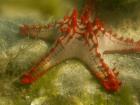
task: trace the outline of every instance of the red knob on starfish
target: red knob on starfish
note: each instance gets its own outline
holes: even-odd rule
[[[24,25],[26,24],[20,26],[20,33],[23,35],[28,35],[29,34],[29,30],[30,30],[28,26],[29,25]]]
[[[26,74],[22,76],[21,83],[24,84],[31,84],[34,80],[34,79],[30,74]]]
[[[106,90],[110,92],[118,91],[121,85],[121,81],[118,80],[116,76],[118,75],[116,74],[111,70],[110,72],[109,70],[108,76],[103,80],[101,82]]]

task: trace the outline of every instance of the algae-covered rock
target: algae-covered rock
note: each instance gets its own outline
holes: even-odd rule
[[[9,98],[5,97],[0,97],[0,105],[14,105],[13,101]]]
[[[134,105],[135,103],[132,92],[132,90],[126,83],[121,89],[119,92],[112,94],[107,93],[105,92],[97,81],[95,77],[91,75],[86,67],[80,62],[76,60],[68,60],[55,67],[54,67],[43,77],[35,83],[30,87],[31,91],[30,95],[34,94],[36,96],[41,96],[39,97],[47,96],[46,101],[43,103],[47,103],[45,104],[42,103],[41,105],[48,105],[46,104],[56,105],[56,103],[59,103],[59,105],[90,105],[88,104],[97,105],[106,105],[107,102],[108,104],[109,105],[115,105],[116,102],[119,105]]]
[[[16,19],[0,19],[0,105],[139,105],[140,95],[140,87],[139,83],[140,81],[139,74],[140,76],[139,54],[131,54],[123,55],[119,54],[107,55],[104,56],[105,61],[109,64],[111,68],[115,66],[120,73],[120,78],[122,81],[122,87],[118,92],[114,93],[109,93],[105,91],[95,76],[90,74],[89,70],[84,63],[76,59],[67,60],[59,64],[52,68],[42,77],[32,84],[27,86],[20,84],[21,75],[29,70],[29,68],[39,61],[41,57],[45,55],[49,50],[50,46],[48,41],[44,41],[42,40],[29,38],[29,37],[25,38],[19,34],[19,26],[23,23],[31,23],[40,22],[35,20],[24,18],[18,18]],[[42,21],[39,23],[43,23]],[[51,33],[50,36],[51,38]]]

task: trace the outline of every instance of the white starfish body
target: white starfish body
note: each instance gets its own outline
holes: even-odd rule
[[[89,10],[86,10],[81,19],[78,19],[76,10],[74,10],[71,16],[64,19],[64,21],[57,22],[56,24],[39,26],[35,26],[25,25],[21,27],[20,28],[21,34],[27,34],[33,36],[37,34],[38,37],[45,38],[43,35],[43,37],[39,35],[41,32],[41,30],[45,31],[43,30],[56,27],[61,35],[55,42],[50,51],[37,65],[33,66],[29,72],[24,75],[21,81],[24,84],[29,84],[33,82],[39,78],[46,73],[49,69],[50,68],[67,59],[74,58],[76,58],[84,62],[87,66],[92,74],[96,76],[107,91],[116,91],[119,89],[121,82],[119,81],[117,75],[119,74],[114,70],[116,69],[110,69],[108,65],[103,61],[102,55],[105,53],[109,53],[136,52],[140,52],[140,42],[133,42],[132,40],[128,39],[118,38],[105,30],[101,23],[98,19],[96,19],[92,21],[91,20],[88,16],[91,16],[89,15],[85,16],[85,14],[88,14]],[[34,34],[31,33],[36,33]]]

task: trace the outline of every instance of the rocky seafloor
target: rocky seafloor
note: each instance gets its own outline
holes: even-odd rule
[[[95,77],[90,74],[84,62],[75,59],[71,59],[67,60],[56,66],[50,69],[48,73],[34,83],[30,85],[21,85],[19,82],[21,75],[27,71],[32,65],[40,59],[40,57],[47,53],[51,45],[50,41],[45,41],[38,39],[33,39],[28,37],[24,37],[19,34],[19,26],[24,23],[47,23],[46,21],[42,21],[28,18],[9,18],[1,17],[0,20],[0,105],[139,105],[140,103],[140,83],[139,85],[140,79],[140,54],[132,53],[134,54],[116,54],[104,55],[105,60],[111,67],[115,67],[120,73],[119,77],[122,81],[122,86],[119,92],[111,94],[106,92],[98,82]],[[116,25],[112,25],[112,29],[118,33],[123,35],[125,37],[130,37],[136,40],[140,39],[138,35],[140,35],[139,27],[136,27],[135,28],[135,24],[138,26],[138,22],[134,22],[128,19],[126,20],[124,19],[120,24]]]

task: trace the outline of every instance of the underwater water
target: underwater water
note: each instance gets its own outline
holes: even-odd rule
[[[24,37],[20,35],[19,30],[19,26],[24,23],[31,24],[37,24],[35,23],[46,24],[54,20],[54,18],[48,16],[44,19],[38,10],[32,10],[34,11],[31,15],[30,12],[26,14],[23,12],[21,16],[19,16],[19,9],[18,12],[9,11],[11,9],[1,9],[1,13],[0,22],[0,105],[140,105],[140,69],[140,53],[124,54],[105,54],[104,57],[105,60],[110,67],[115,67],[120,71],[119,77],[122,81],[122,85],[121,90],[117,92],[112,94],[106,92],[97,80],[90,74],[88,69],[83,62],[75,59],[70,59],[63,62],[50,69],[48,73],[34,83],[30,85],[21,85],[19,81],[23,73],[27,72],[29,68],[39,60],[41,56],[45,55],[49,50],[52,44],[50,41],[46,41],[38,39],[34,39],[29,37]],[[138,6],[129,14],[126,9],[123,11],[116,9],[111,11],[103,8],[108,8],[100,4],[103,7],[98,7],[98,15],[104,22],[107,29],[112,29],[116,33],[125,37],[135,38],[133,40],[140,40],[140,15],[138,10],[139,8]],[[57,36],[54,32],[54,35],[50,34],[48,35],[48,39]],[[131,1],[129,5],[134,3],[137,1]],[[0,8],[4,8],[8,5],[4,4],[5,5]],[[62,0],[56,0],[58,2]],[[18,15],[13,15],[14,13]],[[57,16],[60,17],[61,14]],[[57,13],[59,14],[59,10]]]

